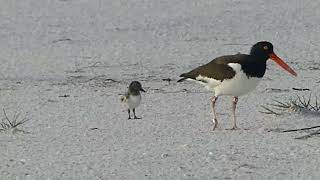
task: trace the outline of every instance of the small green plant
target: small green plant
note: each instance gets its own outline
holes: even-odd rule
[[[20,120],[19,119],[20,114],[19,113],[15,114],[11,120],[10,119],[7,115],[6,111],[5,110],[4,108],[3,111],[5,117],[3,118],[1,123],[0,124],[1,128],[0,126],[0,132],[3,131],[14,130],[18,131],[22,131],[23,130],[19,130],[17,127],[23,124],[29,120],[25,118],[24,118]]]
[[[320,105],[318,101],[317,97],[316,95],[313,101],[310,93],[309,97],[299,96],[298,96],[294,99],[290,99],[290,100],[286,102],[275,100],[273,100],[273,103],[267,104],[267,106],[262,105],[261,107],[265,110],[263,111],[259,111],[262,113],[269,114],[280,115],[284,114],[285,111],[300,111],[309,112],[320,113]]]

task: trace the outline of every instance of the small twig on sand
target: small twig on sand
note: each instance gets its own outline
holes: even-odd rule
[[[297,139],[306,139],[316,135],[320,134],[320,130],[318,130],[316,131],[311,133],[300,137],[294,138]]]
[[[73,41],[69,38],[63,38],[61,39],[53,40],[52,43],[55,43],[63,41]]]
[[[290,132],[301,131],[308,130],[316,128],[320,128],[320,126],[312,126],[314,127],[310,127],[297,129],[285,130],[281,132]]]
[[[310,89],[306,88],[292,88],[293,90],[300,91],[310,91]]]
[[[320,129],[317,130],[313,132],[303,136],[297,137],[294,139],[306,139],[316,135],[320,134]],[[281,132],[291,132],[302,131],[318,128],[320,128],[320,126],[312,126],[314,127],[310,127],[297,129],[285,130]]]
[[[66,94],[64,95],[60,95],[57,97],[66,97],[64,98],[69,97],[71,96]]]

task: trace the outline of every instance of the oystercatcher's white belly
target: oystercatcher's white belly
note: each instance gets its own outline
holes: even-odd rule
[[[256,87],[259,83],[261,79],[261,78],[252,77],[248,77],[241,69],[241,65],[237,63],[229,63],[228,65],[233,68],[236,73],[234,77],[230,79],[226,79],[221,82],[221,81],[210,78],[204,77],[200,75],[195,79],[201,84],[205,85],[206,89],[207,89],[214,92],[216,97],[217,96],[222,95],[239,96],[243,95],[255,89]],[[205,82],[200,82],[203,81]]]
[[[236,73],[236,75],[231,79],[227,79],[222,82],[217,86],[213,88],[216,96],[223,95],[241,96],[255,89],[257,85],[258,85],[261,79],[262,78],[252,77],[248,77],[241,69],[241,65],[237,63],[229,63],[228,65],[234,69]]]

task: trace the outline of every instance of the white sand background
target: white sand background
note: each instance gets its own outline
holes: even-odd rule
[[[319,94],[320,43],[320,0],[284,0],[280,1],[250,0],[184,0],[149,1],[143,0],[130,1],[76,0],[0,0],[0,107],[5,109],[10,118],[17,112],[30,120],[19,128],[29,133],[0,132],[0,179],[192,179],[320,179],[320,144],[319,137],[300,140],[293,139],[306,133],[281,133],[276,130],[305,127],[320,124],[319,116],[300,113],[288,113],[282,116],[272,116],[259,113],[263,104],[270,103],[273,99],[286,100],[297,95],[306,95],[310,93],[293,91],[292,87],[311,88],[313,94]],[[270,61],[266,75],[255,91],[240,98],[237,113],[240,130],[234,131],[223,130],[231,127],[231,97],[221,97],[217,108],[221,127],[212,133],[210,98],[212,94],[199,85],[190,82],[176,83],[180,74],[207,62],[218,56],[240,52],[247,53],[252,44],[261,40],[268,40],[274,44],[276,53],[297,71],[298,77],[294,78]],[[142,104],[136,111],[141,120],[127,120],[127,114],[119,100],[119,93],[123,93],[132,80],[140,80],[148,92],[144,94]],[[172,83],[164,82],[162,78],[172,78]]]

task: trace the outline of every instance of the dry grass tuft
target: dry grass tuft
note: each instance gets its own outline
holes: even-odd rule
[[[6,112],[4,108],[3,111],[5,117],[3,118],[1,123],[0,124],[0,132],[3,131],[7,131],[11,130],[16,131],[21,131],[23,130],[19,130],[18,127],[19,126],[23,124],[29,120],[25,118],[23,118],[19,120],[20,114],[18,113],[14,115],[12,119],[11,119],[8,117]]]
[[[312,99],[311,94],[307,97],[303,96],[298,96],[294,99],[290,99],[290,100],[286,102],[286,101],[273,100],[273,103],[267,104],[267,106],[263,105],[261,106],[264,110],[259,112],[266,114],[281,115],[285,113],[286,112],[298,111],[307,112],[320,113],[320,104],[319,104],[317,96],[314,97],[314,99]]]

